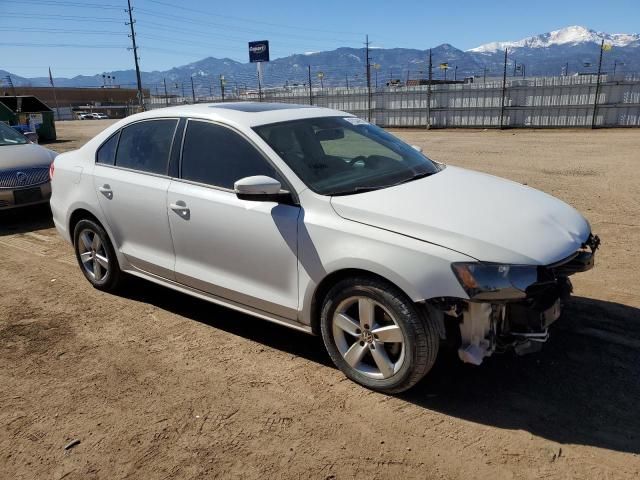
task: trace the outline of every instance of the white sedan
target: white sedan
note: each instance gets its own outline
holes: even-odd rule
[[[114,124],[78,150],[60,155],[56,160],[51,203],[56,228],[74,247],[83,274],[97,289],[114,290],[125,272],[188,294],[308,333],[321,334],[329,355],[346,376],[368,388],[391,393],[406,390],[422,378],[434,364],[441,341],[447,337],[458,344],[460,360],[477,364],[492,353],[512,348],[519,354],[539,349],[572,289],[568,276],[591,268],[599,242],[584,217],[570,206],[540,191],[489,175],[437,163],[385,131],[344,112],[303,106],[260,103],[226,103],[173,107],[134,115]]]

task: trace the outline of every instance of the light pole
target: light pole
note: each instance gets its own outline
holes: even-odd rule
[[[617,60],[614,60],[613,76],[615,80],[616,70],[618,65],[623,66],[626,64],[623,62],[617,62]]]
[[[225,100],[225,89],[226,81],[224,75],[221,74],[219,77],[221,92],[221,99],[223,103]]]
[[[378,88],[378,71],[381,67],[381,65],[376,63],[372,65],[375,71],[375,88]]]
[[[441,71],[444,71],[444,81],[448,80],[447,79],[447,71],[449,68],[449,67],[448,63],[444,62],[442,63],[440,63],[439,67]]]

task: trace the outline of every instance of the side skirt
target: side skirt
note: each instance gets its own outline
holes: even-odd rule
[[[139,270],[134,268],[123,270],[127,273],[152,282],[194,297],[256,317],[293,329],[314,335],[310,326],[254,308],[186,286],[182,284],[168,280],[153,274]]]

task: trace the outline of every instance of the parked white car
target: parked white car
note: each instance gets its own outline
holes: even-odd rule
[[[0,210],[48,202],[51,194],[50,179],[49,169],[57,153],[31,142],[27,137],[0,121]]]
[[[111,126],[79,149],[56,158],[51,205],[58,233],[74,245],[78,262],[86,278],[98,289],[114,290],[125,272],[255,316],[310,333],[321,334],[332,360],[350,379],[375,390],[395,393],[411,387],[432,368],[441,340],[448,336],[458,342],[460,359],[476,364],[491,353],[513,347],[519,354],[534,350],[547,339],[549,325],[558,318],[562,305],[572,290],[569,275],[591,268],[599,241],[582,215],[568,205],[540,191],[496,177],[434,162],[386,131],[343,112],[320,108],[268,103],[229,103],[172,107],[131,116]]]

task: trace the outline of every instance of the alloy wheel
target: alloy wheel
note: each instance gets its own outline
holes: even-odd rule
[[[404,335],[394,315],[380,303],[366,296],[353,296],[342,301],[337,307],[333,316],[332,334],[337,349],[349,366],[358,372],[370,378],[377,379],[386,379],[398,372],[404,363],[405,355],[405,346]]]
[[[99,282],[103,280],[107,275],[109,271],[109,257],[107,249],[100,237],[98,233],[90,229],[85,229],[80,232],[78,239],[78,249],[80,260],[85,271],[94,281]]]

